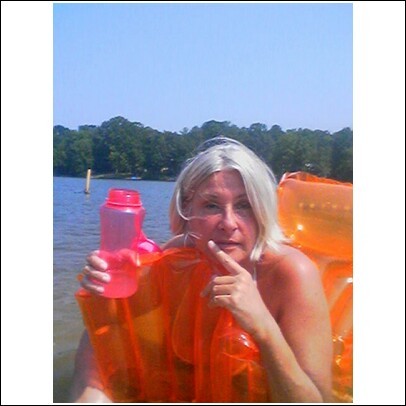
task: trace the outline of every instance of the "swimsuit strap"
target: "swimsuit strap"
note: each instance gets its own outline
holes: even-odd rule
[[[256,266],[254,265],[252,276],[253,279],[256,283],[257,279],[257,275]]]

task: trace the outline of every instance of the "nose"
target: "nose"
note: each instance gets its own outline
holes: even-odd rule
[[[238,228],[238,224],[236,214],[233,208],[224,208],[219,226],[221,230],[223,230],[227,232],[233,231]]]

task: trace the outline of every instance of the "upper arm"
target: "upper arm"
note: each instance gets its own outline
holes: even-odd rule
[[[283,276],[281,285],[282,291],[282,301],[278,321],[279,326],[286,340],[290,346],[300,366],[319,389],[324,398],[328,400],[331,394],[332,372],[332,336],[329,312],[319,272],[311,260],[299,251],[283,260],[280,265]]]

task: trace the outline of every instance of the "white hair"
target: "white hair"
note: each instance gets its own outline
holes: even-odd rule
[[[250,257],[251,261],[258,261],[266,247],[276,250],[281,242],[287,241],[278,223],[277,210],[277,196],[276,192],[277,184],[275,177],[271,169],[251,150],[236,140],[223,137],[217,137],[204,142],[194,157],[186,161],[185,166],[178,177],[170,204],[169,214],[171,230],[176,235],[187,233],[188,218],[183,211],[187,203],[191,201],[195,192],[201,183],[214,173],[223,170],[237,170],[241,176],[258,228],[258,236]]]

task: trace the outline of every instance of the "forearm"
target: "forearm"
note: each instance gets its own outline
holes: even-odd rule
[[[271,315],[263,325],[261,330],[252,335],[260,349],[262,363],[267,373],[269,389],[272,397],[272,402],[281,403],[291,402],[304,403],[315,403],[324,401],[321,393],[315,384],[300,366],[292,350],[283,335],[275,320]]]
[[[91,402],[89,403],[112,402],[103,392],[103,386],[101,382],[94,354],[87,332],[85,331],[82,336],[75,358],[75,365],[71,393],[71,398],[72,402],[81,403]]]
[[[77,393],[75,399],[74,397],[73,402],[78,403],[113,403],[112,400],[107,397],[104,392],[99,389],[90,386],[86,386],[88,387],[83,388]]]

